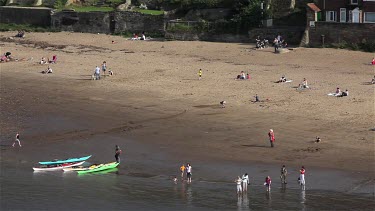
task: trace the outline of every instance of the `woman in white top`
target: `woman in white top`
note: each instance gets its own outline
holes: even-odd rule
[[[249,178],[247,173],[245,173],[242,177],[242,188],[243,192],[247,192],[247,187],[249,183]]]

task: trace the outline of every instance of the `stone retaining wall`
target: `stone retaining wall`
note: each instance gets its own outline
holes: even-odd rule
[[[324,35],[325,43],[326,44],[346,42],[349,43],[360,43],[364,40],[375,40],[375,24],[371,23],[344,23],[322,22],[315,22],[315,27],[310,27],[309,32],[309,42],[308,42],[310,46],[322,46],[322,35]]]
[[[0,23],[12,24],[26,24],[45,27],[49,27],[51,24],[51,11],[53,11],[49,8],[43,8],[41,7],[35,8],[19,7],[3,6],[5,7],[0,7]]]

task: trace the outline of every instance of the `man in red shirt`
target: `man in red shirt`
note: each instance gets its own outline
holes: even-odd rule
[[[271,146],[272,147],[274,147],[275,136],[274,135],[273,129],[270,129],[270,130],[268,134]]]

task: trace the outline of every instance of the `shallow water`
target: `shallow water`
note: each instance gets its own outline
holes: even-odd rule
[[[240,198],[235,195],[235,183],[207,181],[196,179],[192,184],[180,183],[174,184],[168,176],[130,173],[120,167],[117,171],[102,173],[82,175],[78,175],[74,172],[34,172],[21,166],[17,167],[2,163],[1,167],[1,210],[107,210],[212,210],[258,210],[265,209],[288,210],[370,210],[375,206],[374,198],[368,195],[352,194],[344,194],[339,192],[316,190],[317,189],[303,191],[296,186],[282,188],[278,184],[274,184],[270,193],[266,193],[265,186],[254,184],[249,185],[249,193]]]

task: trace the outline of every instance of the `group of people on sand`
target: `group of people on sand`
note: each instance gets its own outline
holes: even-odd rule
[[[247,193],[248,189],[248,185],[250,185],[249,175],[246,172],[242,177],[238,176],[235,180],[236,185],[237,189],[237,194],[240,195]],[[306,171],[304,166],[303,165],[299,171],[299,173],[298,182],[302,189],[303,190],[305,190],[305,175]],[[281,183],[284,188],[287,183],[287,176],[288,172],[286,167],[284,164],[281,168],[280,175]],[[272,181],[270,176],[267,176],[264,181],[263,185],[266,186],[266,191],[269,192],[271,191],[271,185]]]
[[[335,94],[336,97],[340,97],[349,96],[349,93],[347,89],[345,91],[341,91],[339,87],[337,87]]]
[[[44,57],[42,57],[39,63],[40,64],[55,64],[57,61],[57,55],[53,55],[51,61],[48,57],[47,59]]]
[[[146,40],[149,38],[146,38],[144,30],[141,34],[141,36],[137,36],[139,35],[135,33],[133,33],[133,38],[132,36],[131,40]]]
[[[104,60],[101,66],[101,68],[98,66],[97,65],[94,71],[94,75],[92,77],[93,80],[100,80],[101,78],[101,71],[102,71],[104,76],[106,76],[107,66],[106,60],[105,62]],[[112,70],[108,70],[108,75],[111,76],[113,75],[113,71]]]
[[[279,34],[274,38],[273,45],[274,43],[275,53],[276,53],[279,48],[287,48],[288,46],[287,42],[286,42],[280,34]]]
[[[185,167],[185,164],[182,164],[179,170],[180,170],[181,175],[181,179],[183,182],[186,174],[186,179],[187,183],[191,183],[192,181],[192,167],[190,163],[187,163]],[[178,180],[176,175],[173,179],[174,183],[176,183],[177,185]]]
[[[247,80],[251,79],[250,76],[250,74],[248,73],[245,74],[244,70],[243,72],[242,70],[239,76],[238,74],[236,80],[244,80],[249,79]]]

